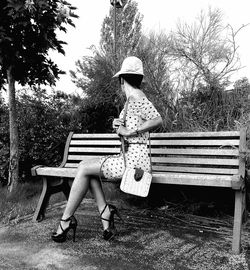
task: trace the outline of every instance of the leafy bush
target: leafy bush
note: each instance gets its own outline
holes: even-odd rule
[[[112,124],[112,116],[116,115],[116,108],[109,104],[103,103],[93,104],[89,98],[82,99],[78,96],[70,95],[60,92],[53,92],[49,95],[44,89],[22,89],[17,98],[19,137],[20,171],[20,181],[29,181],[31,178],[31,168],[36,165],[40,164],[52,166],[58,166],[62,160],[66,139],[70,131],[82,133],[92,133],[111,132]],[[0,181],[4,186],[7,182],[8,174],[9,144],[9,131],[8,108],[2,101],[0,108],[0,114],[1,118],[0,127],[0,133],[1,137],[0,142]]]
[[[174,124],[173,129],[179,131],[210,131],[233,130],[237,129],[246,124],[246,120],[250,111],[250,107],[248,103],[248,96],[250,89],[250,87],[237,89],[233,89],[232,91],[226,91],[220,88],[210,89],[202,87],[199,90],[191,93],[183,93],[183,97],[177,105],[177,113],[173,120]]]

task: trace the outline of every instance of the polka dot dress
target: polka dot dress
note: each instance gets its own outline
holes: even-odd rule
[[[128,150],[125,154],[126,160],[126,166],[134,168],[138,168],[142,169],[146,171],[150,171],[150,159],[148,155],[147,142],[149,136],[149,132],[145,132],[138,135],[126,138],[129,144]],[[155,108],[151,102],[145,97],[137,100],[129,100],[129,102],[126,117],[126,127],[131,130],[136,130],[146,121],[158,117],[160,115]],[[100,161],[102,165],[101,170],[104,177],[108,179],[121,179],[125,169],[124,161],[122,152],[118,155],[114,155],[107,157],[102,157]],[[124,112],[124,108],[120,114],[119,118],[123,120]]]

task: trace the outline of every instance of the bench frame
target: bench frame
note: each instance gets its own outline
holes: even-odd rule
[[[232,250],[234,254],[239,254],[241,249],[241,235],[242,229],[243,217],[246,217],[246,186],[245,184],[247,176],[245,172],[246,170],[245,166],[247,149],[246,151],[246,128],[240,130],[239,158],[239,174],[235,176],[235,185],[233,180],[231,189],[235,190],[235,199],[234,218],[233,231]],[[70,192],[69,177],[57,177],[57,175],[40,175],[43,181],[43,188],[33,217],[33,221],[37,221],[39,222],[43,220],[45,216],[45,211],[50,199],[51,195],[59,192],[63,192],[67,200]],[[64,168],[68,158],[69,153],[69,149],[71,140],[74,133],[70,132],[67,139],[64,152],[63,160],[59,168]],[[31,172],[33,176],[39,176],[36,170],[44,166],[39,165],[32,168]],[[153,183],[164,183],[164,178],[159,180],[157,177]],[[198,183],[197,186],[203,186],[202,184]],[[185,185],[188,183],[177,183],[180,184]]]

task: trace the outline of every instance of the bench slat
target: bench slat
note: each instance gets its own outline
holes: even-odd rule
[[[183,155],[201,155],[206,156],[204,155],[225,156],[237,156],[239,155],[239,151],[237,149],[233,150],[229,149],[225,150],[219,149],[185,149],[165,148],[151,148],[151,153],[156,155],[157,154],[162,154]],[[115,154],[120,153],[120,147],[101,147],[70,147],[69,149],[69,153],[101,153],[105,154],[110,153],[110,154],[114,153]]]
[[[234,166],[238,166],[239,164],[239,160],[237,159],[212,159],[206,158],[208,159],[202,158],[192,158],[184,157],[186,158],[177,157],[179,158],[163,157],[152,157],[152,162],[155,163],[166,163],[173,164],[171,163],[178,164],[187,164],[206,165],[217,165]]]
[[[220,168],[200,167],[190,167],[165,166],[153,165],[153,171],[156,172],[176,172],[199,173],[218,174],[231,175],[238,174],[238,169],[224,168]],[[79,163],[66,163],[65,166],[67,168],[77,168]]]
[[[225,187],[232,187],[232,184],[233,176],[221,175],[215,175],[199,174],[195,174],[167,173],[163,172],[165,173],[157,173],[153,175],[153,183],[171,184],[180,185],[204,186]]]
[[[91,148],[85,147],[70,147],[69,149],[69,153],[99,153],[108,154],[106,153],[115,154],[120,153],[120,147],[105,148],[95,147],[96,148],[89,147]]]
[[[239,170],[238,169],[220,168],[202,167],[186,167],[168,166],[163,166],[153,165],[153,171],[156,172],[175,172],[198,173],[217,174],[231,175],[238,174]]]
[[[115,133],[96,133],[92,134],[90,133],[80,134],[74,133],[72,137],[74,139],[80,139],[84,138],[82,139],[89,138],[87,139],[98,138],[114,138],[119,139],[119,136]]]
[[[221,140],[206,140],[208,139],[202,140],[167,140],[165,139],[161,140],[157,139],[155,140],[151,140],[151,145],[155,146],[157,145],[162,146],[164,145],[169,146],[167,145],[174,146],[205,146],[209,147],[214,146],[225,146],[232,147],[232,148],[239,145],[239,140],[225,140],[227,139]]]
[[[150,133],[150,136],[152,139],[157,138],[164,138],[168,137],[169,138],[174,137],[174,138],[193,137],[199,137],[204,138],[209,137],[207,138],[216,137],[238,137],[240,136],[240,132],[238,131],[224,131],[220,132],[190,132],[184,133],[186,132],[168,133]]]
[[[79,162],[77,163],[66,163],[64,167],[67,168],[77,168],[79,164]]]
[[[166,172],[162,173],[153,173],[153,183],[176,184],[202,186],[207,186],[228,187],[232,187],[233,176],[221,175],[194,174],[180,173],[173,173]],[[37,175],[43,176],[53,176],[70,178],[74,178],[76,174],[77,170],[76,168],[65,168],[45,167],[41,167],[37,169]]]
[[[95,155],[69,155],[68,158],[69,161],[80,161],[88,159],[99,158],[105,156],[104,154],[101,155],[99,154]]]
[[[166,145],[175,146],[226,146],[231,147],[240,145],[239,144],[239,140],[187,140],[162,140],[156,139],[158,140],[151,140],[151,145],[156,146],[161,146]],[[70,146],[75,145],[81,146],[88,145],[94,145],[92,146],[98,145],[102,146],[103,145],[117,146],[121,145],[120,141],[118,140],[72,140],[71,139]]]
[[[101,146],[106,145],[113,146],[117,146],[121,145],[121,142],[118,140],[71,140],[70,145],[70,146],[75,145],[81,146],[88,145],[93,145],[91,146],[99,145]]]
[[[177,157],[179,158],[165,157],[152,157],[152,162],[155,163],[166,163],[173,164],[171,163],[178,164],[190,164],[209,165],[217,165],[234,166],[238,166],[239,164],[239,160],[237,159],[218,159],[206,158],[208,159],[202,158],[190,158],[184,157],[186,158]],[[104,155],[69,155],[67,160],[75,161],[79,161],[83,160],[87,158],[89,159],[94,158],[98,158]]]
[[[151,153],[154,154],[160,154],[165,155],[163,154],[174,155],[192,155],[207,156],[205,155],[214,156],[238,156],[239,154],[239,150],[235,149],[236,150],[226,149],[228,150],[216,149],[192,149],[188,149],[168,148],[151,148]]]

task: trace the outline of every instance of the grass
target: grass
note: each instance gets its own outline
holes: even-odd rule
[[[34,213],[37,204],[39,199],[42,188],[42,184],[39,182],[34,183],[28,182],[30,183],[23,183],[19,184],[18,189],[10,194],[6,187],[0,188],[0,224],[9,224],[12,222],[18,222],[19,218],[23,216],[29,215]],[[59,196],[53,196],[51,203],[55,203],[60,199],[61,201],[62,194],[56,194]]]

